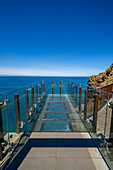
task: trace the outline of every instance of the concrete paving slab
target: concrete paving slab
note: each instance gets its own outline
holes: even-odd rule
[[[57,136],[57,134],[56,133],[48,132],[50,133],[44,132],[46,133],[42,132],[32,132],[31,136],[29,137],[32,138],[36,138],[34,139],[39,138],[56,138]]]
[[[55,166],[56,168],[56,159],[54,158],[25,158],[25,159],[22,163],[18,169],[19,170],[56,170]]]
[[[106,164],[102,158],[98,159],[100,158],[96,159],[98,158],[92,158],[92,160],[97,170],[108,170],[108,168]]]
[[[26,157],[29,158],[35,158],[33,157],[38,158],[44,158],[42,157],[49,158],[47,157],[51,158],[55,158],[56,156],[56,150],[58,149],[54,148],[31,148],[31,149],[27,155]]]
[[[57,151],[57,157],[65,157],[63,158],[68,157],[75,158],[73,157],[79,158],[77,157],[83,158],[81,157],[87,158],[85,157],[90,158],[91,157],[87,148],[58,148]]]
[[[80,132],[82,133],[78,132],[33,132],[30,137],[31,138],[87,138],[85,137],[90,138],[89,134],[88,136],[87,133],[84,133]]]
[[[74,169],[72,170],[97,170],[91,158],[73,158]]]
[[[74,170],[74,163],[72,158],[57,158],[56,169],[57,170]]]
[[[57,138],[82,138],[82,134],[80,133],[76,133],[74,132],[70,133],[72,132],[67,133],[69,132],[65,133],[57,133]]]

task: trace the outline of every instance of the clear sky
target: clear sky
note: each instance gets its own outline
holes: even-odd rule
[[[113,0],[1,0],[0,3],[0,75],[19,75],[62,76],[87,76],[101,72],[106,70],[106,68],[110,66],[113,61]]]

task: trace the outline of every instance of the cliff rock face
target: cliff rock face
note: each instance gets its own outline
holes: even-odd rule
[[[95,88],[96,88],[104,86],[109,85],[113,83],[113,62],[110,67],[104,72],[102,73],[97,74],[99,75],[93,75],[89,77],[89,80],[87,84],[89,84],[87,85]]]

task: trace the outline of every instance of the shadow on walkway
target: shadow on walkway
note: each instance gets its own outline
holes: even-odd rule
[[[77,139],[73,138],[69,139],[70,138],[40,138],[38,139],[34,138],[30,138],[23,148],[21,150],[15,157],[11,162],[11,159],[10,159],[8,163],[7,164],[4,169],[9,170],[13,169],[13,170],[18,168],[22,162],[25,158],[28,153],[32,147],[38,147],[36,148],[41,147],[82,147],[80,148],[85,147],[87,148],[92,147],[96,147],[94,143],[93,139],[87,139],[75,138]],[[99,139],[95,139],[97,144],[97,142],[100,143],[100,140]],[[12,158],[15,155],[11,155],[13,156],[11,158]],[[19,144],[22,145],[22,144],[23,143]],[[10,165],[9,163],[10,161]]]

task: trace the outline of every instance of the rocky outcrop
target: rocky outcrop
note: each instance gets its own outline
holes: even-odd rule
[[[89,77],[89,80],[87,84],[89,84],[87,85],[95,88],[96,88],[104,86],[109,85],[113,83],[113,62],[110,67],[104,72],[100,73],[97,75],[93,75]]]

